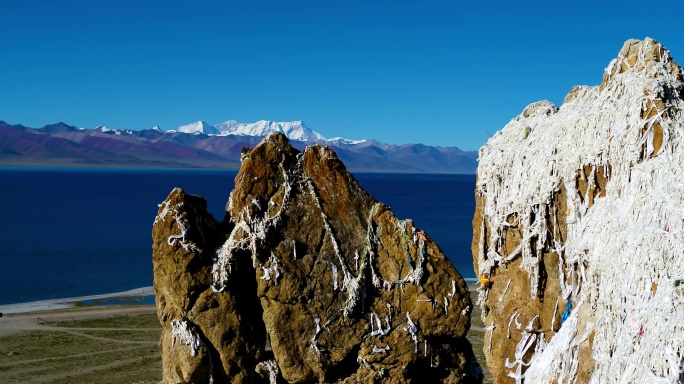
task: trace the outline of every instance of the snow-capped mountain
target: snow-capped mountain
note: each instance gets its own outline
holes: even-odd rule
[[[107,134],[114,134],[118,135],[125,134],[132,134],[133,132],[132,130],[114,129],[112,129],[104,125],[99,125],[93,130],[98,131]]]
[[[324,140],[328,143],[343,144],[351,145],[355,145],[367,142],[367,140],[353,140],[347,139],[340,137],[337,137]]]
[[[215,127],[201,120],[196,122],[178,127],[176,131],[179,132],[192,134],[197,133],[202,133],[208,135],[215,135],[220,133]]]
[[[181,126],[176,130],[170,130],[166,132],[178,132],[194,134],[204,134],[212,136],[226,136],[230,135],[241,136],[264,137],[273,132],[279,132],[284,134],[291,140],[295,140],[305,142],[334,142],[338,144],[345,144],[352,145],[364,142],[366,140],[351,140],[338,137],[331,139],[327,139],[319,133],[307,127],[301,120],[289,122],[278,122],[267,120],[263,120],[252,123],[243,123],[233,120],[229,120],[213,126],[201,120],[190,124]]]
[[[280,132],[284,134],[291,140],[308,141],[326,141],[325,137],[305,126],[302,120],[290,122],[278,122],[263,120],[253,123],[240,123],[234,120],[229,120],[214,126],[223,135],[258,136],[266,136],[272,132]]]
[[[13,125],[0,121],[0,165],[62,165],[73,166],[96,165],[132,167],[146,166],[153,167],[231,168],[238,170],[243,147],[255,147],[270,132],[280,132],[289,136],[294,147],[300,150],[314,143],[322,144],[333,149],[350,170],[370,172],[421,172],[444,173],[474,173],[477,166],[477,151],[464,152],[455,147],[442,148],[416,144],[390,145],[371,140],[358,141],[339,138],[327,139],[308,128],[300,121],[286,123],[267,121],[245,124],[229,121],[218,125],[219,129],[201,121],[181,127],[177,130],[164,131],[158,127],[138,131],[109,128],[102,125],[92,129],[78,128],[62,123],[47,125],[38,129],[17,125]]]
[[[171,133],[204,134],[210,136],[226,136],[230,135],[241,136],[264,137],[273,132],[279,132],[284,134],[291,140],[295,140],[305,142],[323,142],[335,144],[354,145],[365,142],[367,140],[353,140],[337,137],[331,139],[327,139],[319,133],[307,127],[301,120],[289,122],[278,122],[267,120],[263,120],[252,123],[243,123],[233,120],[226,121],[213,126],[202,120],[200,120],[189,124],[180,126],[175,130],[170,130],[166,131],[155,125],[151,130],[156,132],[165,133]],[[112,129],[104,125],[99,125],[94,130],[104,133],[113,134],[130,134],[134,131],[117,129]],[[81,128],[81,130],[86,130],[86,128]]]

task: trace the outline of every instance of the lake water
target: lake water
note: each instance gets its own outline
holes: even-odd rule
[[[234,184],[235,171],[177,170],[121,170],[0,168],[0,304],[117,292],[152,285],[151,230],[158,206],[174,187],[180,187],[189,193],[201,195],[207,200],[209,211],[219,219],[223,217],[225,204]],[[377,200],[391,207],[398,219],[410,218],[435,241],[464,277],[474,277],[470,248],[474,202],[475,175],[361,174],[354,176]]]

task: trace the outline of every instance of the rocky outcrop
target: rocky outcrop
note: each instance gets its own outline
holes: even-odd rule
[[[611,62],[599,87],[573,87],[560,108],[547,101],[531,104],[480,149],[473,245],[474,263],[482,284],[479,299],[486,328],[484,352],[496,383],[602,382],[676,382],[683,379],[684,341],[684,244],[684,184],[684,96],[683,71],[659,43],[650,39],[627,41],[616,59]]]
[[[228,202],[225,220],[219,224],[206,212],[204,200],[175,188],[161,205],[153,228],[154,281],[159,319],[163,326],[161,345],[164,383],[249,382],[477,382],[479,373],[465,334],[470,326],[471,305],[466,284],[436,244],[410,220],[398,220],[387,206],[380,204],[361,188],[330,149],[320,146],[309,147],[302,153],[293,148],[282,134],[271,134],[245,157]]]

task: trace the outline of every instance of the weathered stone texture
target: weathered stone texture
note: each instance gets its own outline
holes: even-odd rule
[[[159,318],[163,325],[162,352],[165,383],[204,382],[210,377],[221,382],[255,382],[263,379],[256,372],[275,368],[278,382],[479,382],[477,367],[465,335],[470,325],[471,304],[466,283],[434,242],[409,220],[398,220],[389,208],[379,203],[359,186],[330,148],[314,146],[299,154],[282,134],[272,134],[250,152],[244,160],[228,202],[226,223],[216,223],[206,212],[202,198],[187,195],[176,188],[161,206],[153,229],[155,282]],[[173,320],[187,321],[200,337],[200,345],[194,357],[191,348],[173,339]]]
[[[684,162],[681,141],[684,136],[684,72],[672,59],[669,52],[652,39],[628,41],[605,71],[602,83],[597,87],[574,86],[559,109],[546,100],[532,104],[494,136],[480,150],[472,248],[475,269],[481,278],[480,303],[486,328],[484,353],[496,383],[531,382],[646,382],[658,379],[668,383],[681,379],[683,312],[679,304],[684,296],[672,271],[684,271],[682,242],[673,242],[670,234],[680,230],[684,219],[680,209],[684,196],[680,181]]]

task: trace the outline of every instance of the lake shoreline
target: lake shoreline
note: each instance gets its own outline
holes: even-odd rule
[[[77,305],[77,303],[94,300],[118,298],[126,298],[146,296],[154,296],[154,288],[151,286],[147,286],[120,292],[74,297],[52,299],[18,303],[6,304],[0,305],[0,314],[4,315],[61,310],[76,308],[85,309],[96,306],[87,305],[83,307]],[[478,281],[476,278],[463,278],[468,284],[472,284]],[[130,303],[122,305],[139,305]]]
[[[124,298],[154,295],[154,290],[152,286],[148,286],[120,292],[74,297],[53,299],[0,305],[0,313],[4,315],[9,314],[13,314],[38,312],[77,308],[77,303],[92,300],[96,300],[116,298]]]

